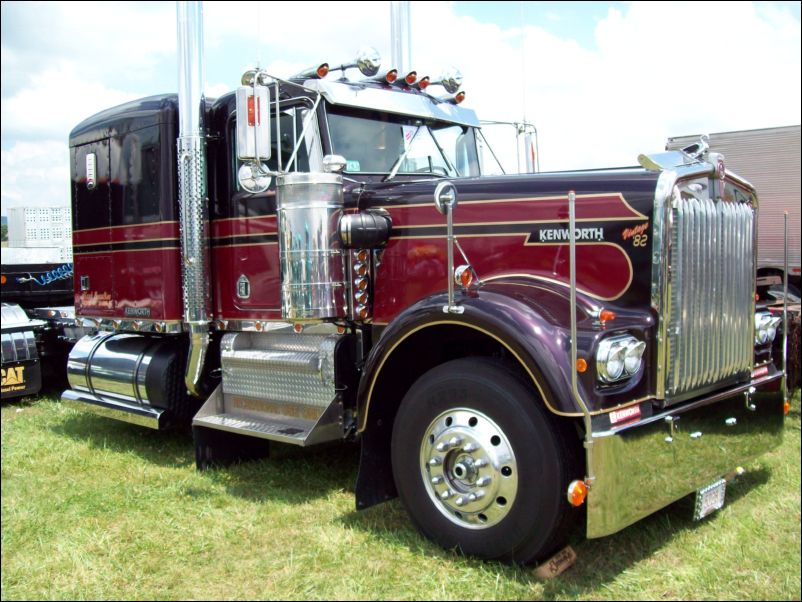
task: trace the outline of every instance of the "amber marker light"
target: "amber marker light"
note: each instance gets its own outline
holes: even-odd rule
[[[588,493],[587,485],[581,480],[574,480],[569,485],[567,491],[567,499],[570,504],[575,507],[581,506],[584,502]]]
[[[783,405],[784,415],[788,415],[790,412],[791,405],[789,401],[790,400],[785,400]]]
[[[323,63],[317,68],[316,73],[319,78],[323,78],[327,75],[329,71],[329,67],[328,63]]]
[[[1,275],[3,276],[0,276],[0,284],[5,285],[7,281],[7,279],[5,275]]]
[[[413,84],[417,81],[417,72],[415,71],[411,71],[405,76],[404,80],[406,84],[411,86]]]
[[[300,334],[303,330],[303,325],[300,323],[295,323],[293,326],[293,328],[294,332]]]
[[[578,358],[576,364],[576,370],[580,373],[585,373],[588,367],[587,361],[583,358]]]
[[[455,95],[454,100],[456,104],[459,104],[464,101],[465,97],[465,93],[464,91],[460,91]]]
[[[429,76],[425,76],[419,80],[418,85],[418,86],[420,90],[424,90],[429,86],[430,82],[430,78]]]
[[[615,312],[611,310],[606,309],[602,309],[599,314],[599,318],[600,322],[604,323],[606,322],[615,320],[616,316]]]
[[[398,72],[397,69],[391,69],[386,73],[385,78],[387,82],[391,84],[395,82],[398,76]]]

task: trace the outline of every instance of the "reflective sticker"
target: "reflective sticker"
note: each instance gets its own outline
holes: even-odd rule
[[[639,405],[635,405],[630,407],[610,412],[610,420],[611,424],[616,424],[622,422],[634,420],[640,417],[641,413]]]
[[[346,167],[346,171],[351,172],[356,172],[360,171],[360,162],[357,160],[347,160]]]

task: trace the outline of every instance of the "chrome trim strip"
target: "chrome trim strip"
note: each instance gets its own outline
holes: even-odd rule
[[[215,322],[217,330],[233,332],[272,332],[284,330],[292,330],[297,324],[303,334],[318,334],[322,335],[343,334],[340,330],[346,328],[342,325],[331,322],[310,323],[290,322],[276,320],[272,321],[268,320],[248,320],[220,319]]]
[[[115,331],[124,331],[150,333],[173,334],[177,334],[184,331],[183,322],[179,321],[141,320],[129,320],[113,318],[101,317],[80,316],[75,319],[75,325],[79,327],[93,328],[98,330]]]
[[[156,430],[160,430],[166,427],[166,422],[163,418],[164,410],[129,405],[122,402],[115,402],[104,399],[100,399],[87,393],[81,393],[68,389],[61,394],[61,401],[67,406],[82,411],[88,410],[95,414],[105,417],[123,421]]]

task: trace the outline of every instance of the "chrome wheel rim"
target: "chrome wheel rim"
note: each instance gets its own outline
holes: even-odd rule
[[[507,437],[497,423],[481,412],[465,408],[456,408],[439,414],[427,427],[420,448],[421,476],[428,494],[439,511],[453,523],[465,528],[482,529],[498,524],[508,515],[514,503],[518,487],[518,471],[514,453]]]

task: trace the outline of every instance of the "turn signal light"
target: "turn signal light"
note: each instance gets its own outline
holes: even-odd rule
[[[470,288],[473,282],[473,271],[470,266],[466,265],[462,265],[455,269],[454,276],[456,284],[461,286],[466,289]]]
[[[599,314],[599,321],[603,323],[610,321],[615,320],[616,316],[615,312],[611,310],[606,309],[602,309]]]
[[[583,358],[579,358],[576,362],[576,368],[579,373],[585,373],[588,367],[587,361]]]
[[[567,491],[567,499],[570,504],[575,507],[581,506],[584,502],[586,498],[588,490],[587,485],[581,480],[574,480],[569,485]]]
[[[790,412],[791,405],[789,401],[787,400],[786,399],[783,406],[784,414],[784,415],[788,415]]]

